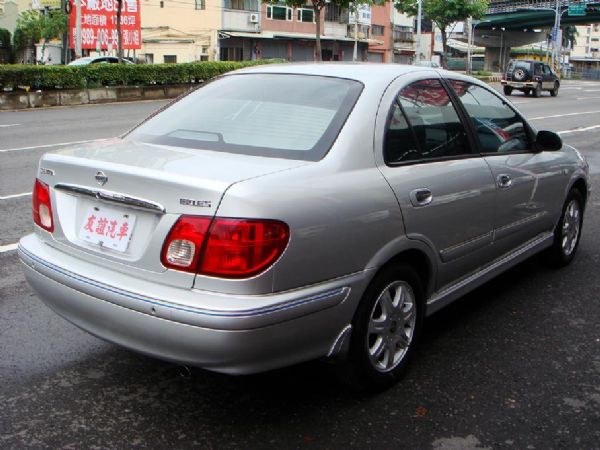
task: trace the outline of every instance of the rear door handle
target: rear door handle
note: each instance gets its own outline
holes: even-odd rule
[[[507,189],[511,187],[512,185],[512,179],[509,175],[505,174],[501,174],[497,176],[497,179],[498,187],[503,189]]]
[[[432,192],[427,188],[419,188],[411,191],[409,195],[410,200],[412,205],[416,207],[424,206],[428,205],[432,202],[433,198]]]

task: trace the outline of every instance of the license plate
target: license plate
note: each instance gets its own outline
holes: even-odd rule
[[[78,235],[80,239],[86,242],[121,252],[125,252],[127,249],[132,236],[136,218],[134,214],[120,211],[102,206],[95,206],[88,209],[85,215]]]
[[[522,88],[524,85],[521,83],[512,83],[512,86],[518,88]]]

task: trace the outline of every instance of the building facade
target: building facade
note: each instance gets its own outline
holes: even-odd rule
[[[142,22],[142,49],[138,57],[148,63],[179,62],[210,60],[239,61],[272,58],[279,58],[291,61],[312,61],[316,59],[316,27],[313,9],[308,5],[304,7],[291,7],[284,4],[268,4],[255,0],[141,0]],[[381,6],[360,6],[357,14],[333,4],[327,4],[321,12],[321,58],[325,61],[352,61],[355,47],[358,61],[397,62],[411,62],[414,56],[413,19],[398,13],[389,2]]]
[[[592,25],[578,26],[576,28],[578,33],[576,39],[576,43],[571,51],[569,62],[573,65],[573,70],[577,72],[596,71],[600,70],[600,24],[590,24]]]

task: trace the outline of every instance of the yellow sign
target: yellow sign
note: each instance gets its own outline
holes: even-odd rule
[[[56,8],[60,8],[61,6],[61,0],[38,0],[31,3],[38,3],[36,4],[40,6],[37,9],[52,8],[50,9]]]

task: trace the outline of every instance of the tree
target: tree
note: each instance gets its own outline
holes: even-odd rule
[[[440,30],[442,37],[443,46],[442,65],[446,68],[446,54],[448,53],[447,38],[447,32],[450,25],[456,22],[465,21],[469,16],[479,20],[486,13],[488,6],[488,0],[422,0],[422,9],[424,17],[434,22]],[[395,8],[399,11],[416,17],[418,13],[418,4],[417,0],[395,0]]]
[[[21,50],[32,47],[41,40],[43,40],[42,53],[42,60],[44,53],[46,43],[52,39],[61,37],[63,33],[67,30],[67,20],[68,16],[61,10],[50,10],[45,12],[41,12],[37,10],[26,10],[19,14],[17,21],[13,39],[15,49]]]
[[[314,14],[316,44],[315,42],[316,61],[322,61],[321,42],[321,12],[327,4],[334,5],[348,9],[352,2],[348,0],[333,0],[329,1],[323,0],[268,0],[265,2],[273,5],[284,4],[289,7],[304,8],[307,4],[311,6]],[[372,4],[373,0],[356,0],[354,4]]]
[[[568,48],[573,48],[576,44],[577,38],[579,34],[575,26],[570,25],[564,27],[562,31],[562,46]]]
[[[123,2],[123,0],[117,0],[117,12],[116,16],[117,22],[116,26],[117,34],[117,55],[119,63],[123,63],[123,49],[122,42],[121,21]]]
[[[11,33],[6,29],[0,27],[0,64],[2,64],[10,62],[12,58]]]

